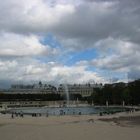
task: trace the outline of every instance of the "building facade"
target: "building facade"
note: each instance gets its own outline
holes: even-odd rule
[[[95,92],[94,89],[97,88],[102,88],[102,85],[100,84],[88,84],[90,83],[86,84],[60,84],[58,88],[55,87],[55,86],[47,84],[42,84],[40,81],[38,84],[30,85],[21,85],[23,84],[16,85],[12,85],[11,88],[10,88],[6,90],[2,90],[0,91],[1,93],[14,94],[59,94],[63,96],[64,95],[66,95],[66,91],[69,95],[76,95],[78,94],[82,96],[82,97],[86,97],[91,96],[91,94]]]
[[[40,84],[28,85],[21,85],[23,84],[17,85],[11,85],[11,88],[10,88],[6,90],[1,90],[2,93],[13,94],[56,94],[57,92],[57,88],[54,86],[46,84],[38,83]]]
[[[78,94],[82,96],[82,97],[86,97],[91,96],[92,93],[94,93],[94,89],[97,88],[102,88],[102,85],[98,84],[71,84],[63,85],[65,84],[60,84],[60,85],[58,89],[58,93],[62,95],[65,95],[67,91],[69,94],[74,94],[72,95],[77,94]]]

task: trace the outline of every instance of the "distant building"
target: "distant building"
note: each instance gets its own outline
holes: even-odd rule
[[[97,88],[102,88],[102,85],[100,84],[89,84],[91,83],[85,84],[66,84],[68,85],[60,84],[58,88],[58,90],[55,86],[47,84],[42,84],[40,81],[38,84],[28,85],[19,84],[17,85],[11,85],[11,88],[10,88],[6,90],[0,90],[1,93],[14,94],[58,94],[62,95],[62,96],[66,94],[67,91],[70,94],[74,95],[78,94],[82,96],[82,97],[86,97],[91,96],[92,93],[94,93],[94,89]]]
[[[2,93],[15,94],[56,94],[57,92],[57,88],[54,86],[46,84],[43,84],[39,82],[39,84],[29,85],[21,85],[23,84],[17,85],[11,85],[11,88],[7,90],[1,90]]]
[[[60,85],[58,89],[58,93],[62,95],[65,95],[66,93],[66,89],[68,93],[71,94],[79,94],[83,97],[86,97],[91,96],[92,93],[94,93],[94,89],[97,88],[102,88],[102,85],[100,84],[93,84],[87,83],[89,84],[66,84],[68,85],[60,84]]]

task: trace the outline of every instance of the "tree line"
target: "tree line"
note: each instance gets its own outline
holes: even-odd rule
[[[115,104],[119,105],[123,103],[121,102],[125,102],[126,105],[139,105],[140,103],[140,79],[138,80],[136,80],[132,82],[126,83],[128,84],[124,83],[121,83],[107,84],[104,85],[103,88],[99,89],[100,88],[95,88],[93,94],[89,97],[87,99],[89,103],[95,102],[94,103],[94,104],[98,104],[103,105],[108,101],[109,104]]]

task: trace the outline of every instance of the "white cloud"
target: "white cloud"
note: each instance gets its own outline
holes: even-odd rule
[[[0,72],[4,72],[7,73],[7,71],[12,69],[13,68],[17,66],[17,62],[15,61],[7,61],[3,62],[5,61],[0,61]]]
[[[93,60],[92,63],[94,65],[102,68],[111,69],[115,71],[116,69],[116,71],[120,70],[124,70],[129,71],[131,68],[138,67],[140,66],[140,62],[138,58],[139,58],[140,54],[140,48],[138,44],[135,44],[131,42],[119,40],[117,40],[109,38],[109,39],[104,40],[100,41],[96,44],[98,48],[104,52],[102,53],[101,53],[100,57]]]
[[[22,58],[23,59],[19,59],[16,61],[0,61],[0,66],[4,66],[3,67],[3,68],[1,67],[0,71],[1,71],[0,79],[12,81],[17,82],[17,83],[22,81],[23,82],[27,83],[28,82],[33,81],[35,82],[41,80],[47,82],[58,83],[56,84],[65,83],[85,83],[89,81],[104,82],[105,80],[105,79],[95,72],[90,71],[86,70],[86,66],[77,66],[79,65],[71,66],[67,66],[53,62],[45,63],[39,63],[41,62],[33,59],[25,58],[25,60],[24,61],[20,61],[24,59]]]
[[[40,43],[40,37],[35,35],[27,35],[29,36],[22,35],[11,33],[1,33],[0,36],[0,56],[30,56],[43,55],[47,56],[52,55],[56,55],[58,52],[58,50],[47,45],[44,45]]]

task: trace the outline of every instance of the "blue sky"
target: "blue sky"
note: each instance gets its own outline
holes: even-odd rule
[[[2,86],[9,82],[9,84],[14,83],[26,83],[37,82],[41,80],[46,83],[51,83],[58,84],[67,82],[68,83],[86,83],[92,81],[99,83],[103,83],[116,82],[132,80],[140,78],[140,63],[139,59],[140,55],[140,29],[139,0],[116,0],[118,1],[110,0],[79,0],[75,2],[74,0],[62,0],[58,1],[54,0],[6,0],[0,2],[0,70],[0,82]]]
[[[90,49],[87,49],[79,51],[73,52],[72,51],[69,55],[72,57],[66,62],[66,65],[72,65],[76,63],[76,62],[83,61],[90,61],[92,59],[96,58],[98,55],[97,50],[94,48]]]

